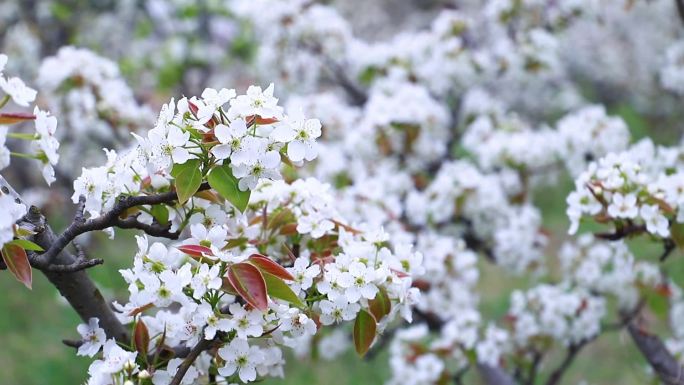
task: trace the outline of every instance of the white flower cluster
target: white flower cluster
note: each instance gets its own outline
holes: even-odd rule
[[[273,84],[265,90],[254,86],[249,87],[246,94],[237,96],[233,89],[205,89],[201,98],[182,98],[177,103],[172,100],[162,108],[156,126],[143,137],[136,135],[138,146],[120,155],[112,150],[107,152],[108,161],[105,166],[88,169],[84,168],[82,174],[74,183],[73,201],[77,203],[81,195],[86,196],[86,208],[93,217],[113,206],[119,196],[144,193],[148,189],[165,189],[171,182],[174,165],[182,165],[191,160],[206,160],[210,164],[229,164],[232,173],[239,181],[239,189],[243,191],[254,188],[260,179],[280,179],[281,152],[294,162],[313,159],[317,154],[315,140],[321,133],[319,120],[285,115],[273,93]],[[230,102],[230,108],[222,108]]]
[[[575,233],[578,229],[580,221],[584,216],[592,217],[602,222],[613,221],[619,226],[643,226],[643,230],[658,238],[668,238],[671,233],[670,227],[674,223],[684,222],[684,210],[680,210],[684,202],[683,174],[681,148],[656,147],[648,139],[638,143],[627,151],[620,153],[612,153],[589,165],[588,169],[575,180],[575,190],[567,198],[567,214],[571,221],[570,234]]]
[[[32,114],[12,112],[2,114],[2,122],[0,122],[0,170],[10,166],[10,151],[6,146],[6,140],[9,135],[17,138],[31,141],[33,154],[14,153],[13,155],[36,159],[43,165],[42,174],[48,185],[55,181],[54,167],[60,161],[58,151],[60,144],[56,137],[57,119],[44,111],[35,106]],[[11,100],[18,106],[27,107],[36,99],[37,91],[29,87],[18,77],[5,78],[2,73],[9,59],[6,55],[0,53],[0,90],[5,94],[0,101],[0,110]],[[35,120],[35,134],[9,133],[7,125],[18,123],[28,120]]]
[[[279,78],[286,84],[296,85],[300,89],[306,90],[314,85],[320,80],[329,61],[338,61],[345,56],[352,36],[351,29],[346,20],[330,7],[311,3],[305,0],[284,1],[270,0],[243,0],[232,3],[231,8],[237,15],[249,19],[253,24],[260,41],[260,47],[256,61],[256,65],[264,76],[271,79]]]
[[[37,83],[41,92],[46,98],[52,111],[63,119],[69,131],[61,131],[60,137],[70,136],[76,139],[84,135],[91,135],[97,138],[109,140],[116,138],[128,138],[128,131],[136,131],[153,123],[153,114],[149,108],[138,104],[132,91],[121,76],[118,66],[112,61],[98,55],[87,49],[68,46],[60,48],[56,55],[44,59],[39,70]]]
[[[591,339],[599,333],[601,328],[601,321],[607,311],[604,298],[591,294],[588,290],[561,285],[551,285],[543,284],[535,287],[526,292],[518,291],[513,292],[511,296],[511,305],[508,316],[512,324],[512,338],[516,345],[520,347],[534,346],[535,342],[543,343],[544,338],[549,338],[561,342],[567,346]]]
[[[390,81],[378,85],[371,90],[370,97],[364,108],[363,118],[359,123],[358,132],[355,137],[358,141],[357,148],[367,149],[372,154],[379,149],[385,156],[395,156],[400,155],[405,158],[406,165],[409,170],[416,170],[444,156],[448,152],[447,139],[449,135],[450,118],[444,106],[430,96],[428,90],[421,86],[403,82],[395,83]]]
[[[660,72],[660,81],[663,88],[674,92],[680,94],[684,93],[684,42],[678,41],[670,46],[665,53],[665,63]]]
[[[600,158],[612,152],[620,152],[626,150],[629,144],[631,136],[628,127],[621,118],[608,116],[603,106],[593,105],[581,109],[565,116],[557,124],[557,130],[563,141],[562,157],[568,170],[573,176],[577,176],[584,171],[590,162]]]
[[[589,163],[612,152],[626,151],[630,141],[630,133],[622,118],[608,116],[603,106],[596,105],[584,107],[568,114],[558,121],[555,129],[544,127],[534,130],[531,125],[514,114],[505,112],[501,103],[493,99],[480,89],[467,93],[461,112],[468,124],[462,140],[463,147],[473,155],[480,166],[487,170],[513,167],[534,175],[548,173],[558,162],[563,162],[571,175],[576,176],[586,169]]]
[[[494,257],[501,265],[517,272],[541,267],[542,252],[547,239],[540,231],[541,217],[537,208],[528,204],[516,204],[512,201],[520,187],[516,175],[511,173],[483,174],[471,163],[464,161],[444,163],[432,182],[422,191],[412,191],[407,198],[407,207],[409,220],[417,225],[436,224],[446,224],[453,220],[466,220],[467,224],[465,231],[471,231],[479,238],[492,246]]]
[[[615,242],[597,241],[591,234],[584,234],[578,238],[576,242],[564,244],[559,253],[559,258],[564,279],[575,285],[589,290],[593,293],[617,298],[620,307],[624,310],[630,310],[637,304],[643,289],[649,287],[654,288],[662,282],[658,266],[648,262],[637,261],[623,242]]]
[[[411,272],[420,266],[423,257],[409,247],[388,249],[388,234],[380,229],[359,231],[347,224],[336,210],[329,186],[311,178],[292,182],[262,180],[252,192],[248,210],[242,215],[236,214],[227,204],[218,204],[199,197],[192,198],[193,213],[189,218],[191,236],[173,248],[157,242],[150,244],[147,237],[138,237],[139,249],[132,268],[121,271],[130,292],[129,302],[116,305],[123,323],[143,323],[153,337],[143,351],[152,355],[160,342],[168,346],[193,346],[201,339],[218,340],[218,357],[203,353],[185,377],[185,384],[203,384],[211,367],[218,371],[219,381],[248,382],[268,376],[282,376],[284,361],[280,346],[287,346],[299,351],[306,350],[321,325],[330,325],[352,320],[362,312],[376,312],[374,302],[381,301],[386,312],[372,315],[381,329],[399,314],[410,320],[418,289],[412,287]],[[94,362],[89,371],[91,385],[109,385],[115,382],[150,375],[155,385],[169,384],[181,361],[173,359],[160,366],[144,366],[134,353],[109,346],[115,342],[103,338],[95,320],[87,327],[78,327],[84,339],[80,354],[95,355],[104,343],[103,358]],[[254,279],[254,275],[240,276],[261,269],[267,295],[252,287],[243,290],[239,285]],[[116,366],[101,363],[126,361]]]
[[[684,317],[684,293],[680,287],[669,281],[667,292],[671,306],[669,310],[669,322],[672,333],[672,336],[665,341],[666,346],[669,352],[675,356],[680,363],[684,361],[684,328],[681,322],[682,317]]]

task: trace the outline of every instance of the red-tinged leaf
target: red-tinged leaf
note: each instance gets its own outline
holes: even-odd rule
[[[376,320],[380,320],[391,312],[392,305],[389,297],[385,289],[381,288],[377,293],[375,298],[369,301],[369,310]]]
[[[228,293],[232,295],[239,295],[235,288],[233,286],[230,282],[227,276],[223,277],[222,278],[222,285],[221,290]]]
[[[197,114],[199,109],[198,108],[193,102],[189,101],[188,102],[188,106],[192,114],[196,117]]]
[[[137,308],[131,311],[128,315],[131,316],[135,316],[153,307],[155,305],[152,303],[150,303],[143,306]]]
[[[147,357],[147,350],[149,346],[150,338],[148,329],[143,321],[139,319],[136,324],[134,332],[134,341],[135,347],[141,357]]]
[[[294,277],[284,268],[269,258],[265,256],[258,254],[252,254],[248,259],[248,261],[264,272],[266,272],[285,280],[294,280]]]
[[[410,275],[404,272],[394,269],[389,269],[394,273],[400,278],[402,278],[409,277]]]
[[[357,235],[363,233],[359,230],[347,225],[335,220],[331,220],[334,224],[341,228],[342,228],[351,233],[355,235]]]
[[[31,120],[35,120],[36,116],[32,114],[26,113],[0,113],[0,124],[5,125],[13,124],[18,123],[25,121]]]
[[[177,248],[184,253],[192,256],[201,257],[206,255],[210,256],[214,255],[210,248],[205,246],[199,245],[184,245],[177,247]]]
[[[267,292],[269,296],[283,300],[301,308],[305,307],[304,303],[301,300],[284,281],[280,278],[267,272],[263,272],[263,277],[267,288]]]
[[[372,314],[362,309],[357,316],[354,324],[353,335],[354,343],[356,351],[360,356],[364,356],[368,351],[374,340],[376,335],[376,330],[377,324]]]
[[[268,299],[266,285],[262,274],[256,267],[248,263],[237,263],[231,266],[228,271],[228,280],[235,289],[244,300],[253,307],[262,311],[266,311],[268,306]]]
[[[263,118],[257,115],[256,119],[256,123],[259,124],[270,124],[278,122],[278,119],[274,118]]]
[[[9,243],[2,246],[2,258],[9,271],[14,275],[16,279],[24,284],[27,288],[32,289],[32,270],[25,249],[15,244]]]
[[[281,228],[279,234],[287,236],[297,234],[297,224],[295,223],[291,223],[283,226]]]
[[[673,293],[671,287],[667,283],[663,283],[656,286],[655,291],[658,295],[668,298],[670,298],[671,297]]]
[[[291,210],[287,209],[283,209],[276,212],[277,213],[272,213],[268,219],[268,223],[267,228],[270,230],[289,224],[296,222],[296,219],[294,215]]]
[[[222,203],[221,198],[216,194],[209,190],[203,190],[205,191],[200,191],[195,194],[195,197],[201,198],[217,204]]]

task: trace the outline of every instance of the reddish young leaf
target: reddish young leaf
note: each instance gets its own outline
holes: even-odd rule
[[[9,271],[14,275],[16,279],[24,284],[27,288],[32,289],[32,270],[25,250],[16,244],[9,243],[2,246],[2,258]]]
[[[392,306],[390,299],[385,289],[381,288],[377,293],[375,298],[369,301],[369,310],[376,320],[381,320],[382,318],[390,313]]]
[[[404,272],[394,269],[391,268],[390,270],[394,273],[400,278],[402,278],[409,277],[410,275]]]
[[[193,102],[189,101],[188,102],[188,106],[191,112],[195,117],[199,110],[198,108]]]
[[[360,356],[364,356],[368,351],[375,338],[376,332],[376,321],[373,316],[373,315],[362,309],[358,314],[354,324],[353,335],[354,342],[356,351]]]
[[[178,249],[186,254],[193,256],[200,257],[206,255],[213,256],[213,253],[209,247],[198,245],[183,245],[178,247]]]
[[[278,119],[274,118],[262,118],[262,117],[257,115],[256,119],[256,123],[259,124],[270,124],[278,122]]]
[[[13,124],[18,123],[29,120],[35,120],[36,116],[32,114],[26,113],[0,113],[0,124],[5,125]]]
[[[272,260],[265,256],[258,254],[252,254],[248,259],[249,262],[254,265],[258,268],[263,271],[271,274],[285,280],[294,280],[294,277],[284,268]]]
[[[229,267],[228,274],[228,279],[230,283],[245,301],[253,307],[262,311],[266,311],[268,306],[267,288],[263,277],[260,271],[254,266],[248,263],[237,263]]]
[[[153,307],[155,305],[152,303],[150,303],[132,310],[128,315],[131,316],[136,316],[136,315],[141,313],[144,311],[149,309]]]
[[[238,293],[232,284],[229,280],[227,276],[223,277],[222,278],[222,283],[221,290],[222,290],[227,293],[233,295],[238,295]]]
[[[140,318],[136,323],[134,334],[134,339],[135,347],[141,357],[147,357],[147,350],[149,346],[150,338],[148,329],[144,323]]]

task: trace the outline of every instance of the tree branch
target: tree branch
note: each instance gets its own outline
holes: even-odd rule
[[[642,354],[649,363],[661,381],[667,385],[684,385],[684,369],[675,358],[669,352],[659,337],[646,331],[638,325],[638,320],[633,320],[626,325],[630,335]]]
[[[516,385],[512,377],[504,370],[502,368],[489,365],[488,364],[478,363],[477,368],[480,375],[484,381],[488,385]]]
[[[680,20],[684,23],[684,0],[675,0],[675,2]]]
[[[171,381],[169,385],[180,385],[182,380],[189,369],[195,361],[203,351],[211,349],[217,341],[216,339],[210,340],[204,339],[206,338],[201,338],[199,342],[192,348],[181,364],[178,368],[176,373]]]
[[[49,268],[41,269],[49,281],[53,284],[79,315],[86,322],[93,317],[100,319],[100,326],[104,329],[107,336],[125,344],[128,340],[128,334],[126,329],[119,321],[102,295],[93,282],[81,268],[93,263],[97,264],[100,260],[85,261],[81,251],[78,257],[66,252],[62,248],[55,256]],[[37,207],[32,206],[27,214],[21,221],[22,226],[28,227],[35,232],[31,240],[46,250],[51,249],[56,240],[56,236]]]
[[[133,196],[124,196],[119,198],[113,208],[99,217],[80,222],[76,220],[69,225],[59,237],[57,237],[46,252],[40,255],[42,262],[50,262],[72,241],[78,236],[84,233],[93,231],[102,230],[119,225],[128,226],[123,228],[135,228],[152,230],[152,228],[139,222],[135,219],[130,221],[128,218],[122,220],[120,216],[127,210],[134,207],[146,205],[153,205],[173,202],[177,200],[177,195],[175,191],[171,191],[163,193],[151,195]],[[209,183],[205,182],[200,187],[198,191],[202,191],[210,189]]]
[[[174,240],[178,239],[181,233],[170,231],[171,224],[163,225],[158,223],[148,224],[140,222],[138,219],[139,214],[138,214],[122,219],[117,217],[113,223],[113,227],[117,227],[123,229],[138,229],[144,231],[146,234],[157,237],[162,237]]]

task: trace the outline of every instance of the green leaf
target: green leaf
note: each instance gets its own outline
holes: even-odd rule
[[[203,176],[200,167],[200,159],[191,159],[182,164],[174,164],[171,174],[175,179],[175,186],[178,197],[179,203],[183,204],[184,203],[197,192],[201,184]]]
[[[24,284],[27,288],[31,289],[32,283],[32,270],[25,250],[19,246],[14,244],[9,243],[2,246],[2,258],[9,271],[14,275],[16,279]]]
[[[230,166],[231,165],[225,164],[214,168],[213,168],[209,174],[207,179],[211,187],[219,193],[222,197],[226,199],[242,212],[244,212],[249,202],[250,190],[245,191],[241,191],[238,186],[238,179],[233,176]]]
[[[168,224],[169,218],[169,213],[168,208],[164,205],[161,204],[157,205],[153,205],[151,208],[150,213],[155,219],[159,224],[164,225]]]
[[[380,288],[375,298],[369,301],[369,309],[372,314],[376,320],[381,320],[382,318],[390,313],[392,305],[389,296],[384,288]]]
[[[267,272],[261,271],[266,284],[268,294],[272,297],[280,299],[288,302],[296,306],[301,308],[305,307],[304,303],[301,300],[292,290],[282,279],[274,275]]]
[[[14,240],[9,242],[8,244],[16,245],[24,249],[25,250],[35,251],[39,251],[40,252],[45,250],[42,247],[31,241],[23,239],[16,239]]]
[[[255,308],[265,312],[268,307],[268,299],[265,281],[261,272],[251,264],[242,262],[231,265],[228,271],[227,277],[229,282],[245,301]]]
[[[368,351],[376,336],[376,321],[372,314],[371,314],[365,310],[361,310],[358,314],[354,324],[353,335],[354,343],[356,351],[360,356],[364,356]]]
[[[671,227],[671,234],[672,238],[675,243],[680,249],[684,249],[684,223],[679,223],[675,221],[674,222]]]

